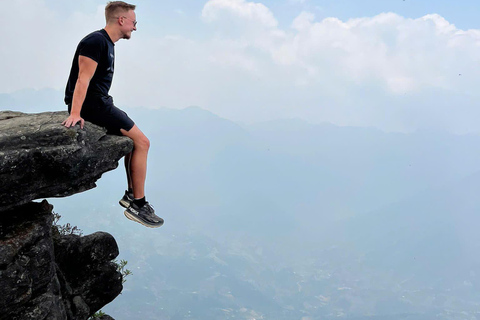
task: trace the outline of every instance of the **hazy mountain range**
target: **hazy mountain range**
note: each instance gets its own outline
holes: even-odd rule
[[[454,135],[444,132],[387,133],[371,128],[338,127],[331,124],[313,125],[300,120],[290,119],[248,125],[235,123],[195,106],[181,110],[132,108],[126,110],[152,141],[148,170],[147,197],[166,222],[159,230],[146,229],[126,219],[118,202],[125,188],[123,166],[105,175],[94,189],[67,199],[49,199],[64,221],[77,225],[86,233],[102,230],[112,233],[118,241],[122,259],[127,259],[133,275],[127,278],[123,294],[105,309],[116,319],[331,319],[473,319],[480,316],[479,259],[477,255],[480,237],[478,232],[480,201],[477,195],[480,185],[480,135]],[[52,108],[44,108],[48,98],[36,108],[33,100],[0,94],[1,108],[31,112],[59,110],[58,93],[53,92]]]

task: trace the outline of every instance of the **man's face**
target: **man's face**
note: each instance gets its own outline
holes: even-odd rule
[[[136,31],[136,15],[134,11],[133,10],[129,10],[128,12],[124,14],[123,21],[124,22],[122,26],[123,39],[130,39],[133,31]]]

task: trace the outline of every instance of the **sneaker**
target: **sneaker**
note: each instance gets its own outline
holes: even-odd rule
[[[119,203],[122,207],[127,208],[133,203],[134,198],[133,193],[129,193],[128,191],[125,191],[125,193],[123,197],[119,202]]]
[[[143,225],[149,227],[154,228],[162,226],[164,222],[164,220],[156,215],[155,215],[153,207],[147,202],[144,206],[138,207],[133,201],[130,206],[125,210],[124,215],[129,219],[138,222]]]

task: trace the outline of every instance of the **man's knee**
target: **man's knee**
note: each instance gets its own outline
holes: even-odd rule
[[[141,134],[143,135],[139,135],[133,138],[134,146],[135,148],[139,149],[148,150],[150,146],[150,142],[148,138],[145,135]]]
[[[121,130],[122,134],[129,137],[133,140],[134,144],[134,147],[139,149],[148,150],[150,147],[150,141],[140,130],[137,126],[135,126],[129,131]]]
[[[142,138],[141,138],[139,143],[142,147],[143,148],[147,150],[150,148],[150,141],[144,134]]]

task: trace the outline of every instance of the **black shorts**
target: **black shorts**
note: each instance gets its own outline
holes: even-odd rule
[[[134,121],[123,111],[114,105],[112,97],[108,96],[109,97],[98,97],[86,99],[82,107],[81,113],[81,117],[85,120],[106,128],[109,134],[121,135],[120,128],[129,131],[135,125]],[[68,108],[69,114],[71,111],[71,104],[69,104]]]

